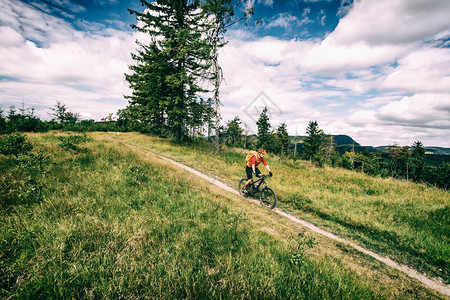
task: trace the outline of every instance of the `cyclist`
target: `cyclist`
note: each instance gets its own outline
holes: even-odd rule
[[[246,168],[247,180],[244,186],[244,190],[246,189],[247,185],[251,183],[253,175],[254,173],[256,177],[261,177],[262,175],[257,166],[262,162],[269,172],[269,175],[272,176],[272,173],[264,157],[266,153],[266,151],[262,148],[260,148],[257,154],[253,155],[247,163]]]

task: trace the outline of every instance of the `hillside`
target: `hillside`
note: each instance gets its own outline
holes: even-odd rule
[[[426,146],[424,147],[427,155],[450,155],[450,148],[438,147],[430,147]],[[387,152],[388,146],[378,146],[380,147],[375,147],[376,150],[382,152]]]
[[[257,204],[219,189],[173,165],[159,159],[154,152],[184,163],[234,186],[243,175],[243,150],[231,149],[214,156],[209,144],[177,145],[168,141],[137,133],[117,134],[100,133],[90,134],[78,153],[60,144],[69,135],[58,133],[29,135],[36,155],[28,157],[28,165],[15,163],[15,159],[1,156],[2,186],[10,184],[9,191],[17,191],[17,197],[10,193],[8,202],[2,202],[0,218],[0,281],[2,298],[276,298],[419,299],[443,299],[441,295],[343,244],[321,237]],[[400,261],[434,273],[447,280],[448,243],[444,240],[438,241],[434,236],[446,236],[449,224],[443,217],[448,215],[449,193],[404,182],[379,179],[343,170],[317,169],[305,164],[288,162],[269,156],[268,160],[275,175],[268,183],[278,192],[280,208],[340,235],[371,247]],[[20,181],[21,176],[34,176],[34,182]],[[37,154],[39,150],[46,155],[45,160]],[[424,214],[429,218],[421,222]]]
[[[440,216],[448,214],[450,200],[450,193],[403,181],[370,177],[356,172],[333,168],[313,168],[305,162],[299,162],[295,164],[275,157],[269,163],[276,176],[269,182],[279,194],[279,206],[315,224],[320,224],[331,230],[357,240],[379,252],[386,253],[421,270],[449,279],[448,268],[449,260],[442,257],[450,257],[450,248],[447,240],[440,237],[449,235],[450,221],[441,222]],[[169,143],[160,144],[161,140],[133,138],[129,139],[121,135],[121,139],[136,145],[140,145],[184,163],[206,173],[222,178],[228,185],[233,186],[239,181],[244,172],[242,168],[243,150],[231,150],[218,155],[210,155],[211,148],[200,145],[194,147],[172,148]],[[415,209],[417,204],[425,202],[426,206]],[[405,231],[405,226],[410,229]]]

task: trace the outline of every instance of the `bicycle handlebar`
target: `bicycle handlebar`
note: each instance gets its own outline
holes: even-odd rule
[[[260,180],[265,178],[269,178],[274,175],[266,174],[268,175],[262,174],[260,175],[262,176],[257,179]]]

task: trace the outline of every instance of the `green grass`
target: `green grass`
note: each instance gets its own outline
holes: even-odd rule
[[[187,175],[154,158],[110,141],[106,142],[94,137],[87,145],[89,152],[76,157],[58,147],[57,134],[33,135],[32,139],[39,148],[45,149],[53,162],[40,182],[45,187],[43,200],[29,203],[13,203],[0,209],[0,298],[38,299],[44,298],[229,298],[284,299],[288,298],[309,299],[369,299],[423,297],[434,298],[433,294],[419,288],[406,295],[396,293],[397,287],[374,282],[357,274],[340,260],[310,255],[308,249],[298,254],[302,241],[294,242],[266,232],[243,209],[237,209],[230,199],[193,182]],[[263,215],[268,210],[256,207]],[[297,260],[298,264],[291,263],[294,256]]]
[[[278,200],[277,206],[315,224],[344,237],[356,240],[362,245],[433,276],[440,276],[445,282],[450,283],[450,192],[404,181],[371,177],[357,172],[333,168],[316,168],[305,162],[293,162],[270,156],[267,159],[275,176],[269,180],[270,186],[277,192]],[[237,186],[239,179],[245,176],[244,167],[244,155],[242,150],[228,149],[219,154],[213,153],[212,147],[200,142],[196,145],[175,145],[169,141],[144,135],[130,134],[121,134],[115,138],[174,159],[211,175],[217,176],[231,186]]]

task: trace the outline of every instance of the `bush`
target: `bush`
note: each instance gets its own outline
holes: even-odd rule
[[[307,256],[306,254],[307,250],[314,248],[318,243],[314,237],[307,235],[303,232],[300,232],[297,237],[296,241],[294,241],[295,244],[293,248],[292,255],[290,261],[291,264],[295,265],[300,266],[306,262],[307,260]]]
[[[65,150],[70,151],[74,153],[74,161],[78,154],[84,153],[88,153],[90,151],[86,148],[80,147],[80,144],[85,144],[88,140],[87,136],[85,134],[81,135],[73,135],[69,134],[68,136],[61,136],[57,138],[61,141],[60,142],[58,146]]]
[[[0,138],[0,154],[11,156],[15,156],[17,159],[20,154],[25,154],[30,152],[34,148],[26,139],[25,135],[20,133],[16,132],[14,133]]]
[[[0,192],[0,204],[4,206],[16,204],[26,204],[40,202],[43,198],[44,185],[41,182],[42,176],[47,173],[47,168],[51,160],[44,154],[44,150],[35,152],[28,152],[24,154],[19,154],[17,159],[8,159],[1,161]]]

